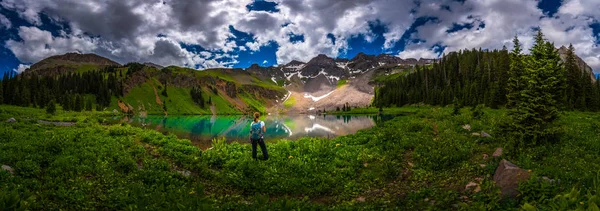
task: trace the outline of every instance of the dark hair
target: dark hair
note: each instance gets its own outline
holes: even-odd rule
[[[260,113],[259,112],[255,112],[254,115],[254,122],[258,122],[259,116],[260,118]]]

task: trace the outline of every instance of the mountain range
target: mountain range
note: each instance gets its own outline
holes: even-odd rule
[[[306,62],[295,60],[283,65],[264,67],[254,64],[247,68],[217,68],[198,71],[192,69],[173,66],[165,67],[152,63],[140,64],[142,71],[136,71],[123,78],[124,95],[114,100],[109,109],[118,111],[145,114],[228,114],[245,113],[252,109],[270,113],[279,112],[304,113],[322,110],[332,110],[345,106],[358,107],[369,106],[374,96],[374,80],[379,77],[383,77],[410,69],[416,65],[426,65],[434,63],[435,59],[400,58],[389,54],[371,55],[360,53],[351,59],[333,58],[320,54]],[[74,72],[81,73],[89,71],[110,69],[114,71],[125,72],[131,71],[131,64],[123,65],[94,54],[67,53],[63,55],[53,56],[34,64],[22,74],[24,75],[37,74],[44,76],[55,76]],[[210,109],[199,109],[191,99],[190,90],[198,86],[204,94],[205,100],[210,101]],[[581,58],[577,57],[579,68],[593,76],[593,71]],[[566,48],[561,46],[558,50],[564,60]],[[170,94],[163,96],[157,94],[163,90]],[[167,112],[163,104],[168,104],[171,109]],[[178,99],[172,98],[171,95],[177,96]]]

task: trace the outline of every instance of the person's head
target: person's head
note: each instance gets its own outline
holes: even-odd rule
[[[257,122],[260,116],[260,113],[259,112],[255,112],[254,115],[254,121]]]

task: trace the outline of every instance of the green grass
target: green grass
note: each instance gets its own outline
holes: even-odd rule
[[[167,210],[183,209],[198,210],[287,210],[291,209],[314,210],[332,209],[347,210],[453,210],[458,208],[468,210],[516,210],[523,206],[534,206],[543,210],[593,209],[600,199],[600,186],[594,183],[600,168],[600,126],[598,113],[566,112],[558,122],[563,132],[559,141],[518,149],[510,148],[511,139],[503,135],[500,125],[507,120],[507,110],[483,109],[484,115],[479,119],[472,119],[469,107],[462,110],[460,115],[452,116],[452,109],[426,106],[394,108],[395,112],[411,113],[386,122],[378,122],[376,127],[334,139],[304,138],[294,141],[279,141],[267,144],[270,156],[269,161],[255,161],[250,158],[250,145],[214,140],[212,150],[201,151],[188,140],[179,140],[175,136],[123,125],[101,125],[98,120],[108,113],[87,112],[83,113],[58,111],[56,118],[74,118],[79,123],[73,127],[55,127],[36,124],[36,119],[47,116],[42,109],[0,106],[0,120],[15,116],[17,123],[0,122],[0,163],[15,168],[15,176],[0,170],[0,204],[12,203],[18,208],[33,210],[82,210],[86,209],[103,210],[128,209]],[[501,200],[492,178],[499,159],[507,159],[519,166],[532,172],[534,178],[521,184],[522,195],[516,200]],[[465,184],[480,179],[481,191],[477,193],[464,191]],[[491,154],[497,146],[506,149],[500,158],[483,159],[483,154]],[[479,131],[484,131],[494,136],[490,139],[470,135]],[[537,179],[544,175],[561,183],[550,183]],[[177,171],[190,171],[191,177],[183,176]],[[462,129],[463,124],[471,124],[472,131]],[[568,194],[572,189],[582,194]]]
[[[337,84],[337,88],[339,88],[343,86],[347,83],[347,80],[345,79],[341,80],[339,80]]]
[[[252,109],[262,113],[266,113],[266,110],[265,103],[260,101],[246,93],[244,93],[239,96],[239,97]]]
[[[283,103],[285,107],[286,108],[290,108],[294,106],[296,102],[296,99],[292,96],[291,96]]]
[[[83,64],[78,66],[75,72],[77,73],[81,73],[88,72],[93,70],[97,70],[99,69],[97,65],[91,64]]]
[[[132,106],[136,112],[143,110],[148,112],[148,114],[164,114],[163,107],[156,102],[156,96],[154,91],[153,86],[155,87],[161,84],[154,79],[131,89],[129,93],[122,98],[123,102]],[[156,89],[161,99],[164,99],[164,96],[160,95],[161,90]],[[169,106],[169,104],[166,105]],[[118,109],[118,107],[115,108]]]

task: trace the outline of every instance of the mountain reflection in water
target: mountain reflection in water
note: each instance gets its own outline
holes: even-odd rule
[[[170,116],[166,117],[158,116],[150,116],[146,117],[135,117],[122,119],[121,122],[127,122],[133,126],[146,128],[156,130],[165,134],[173,134],[181,138],[189,139],[196,145],[203,149],[207,149],[211,147],[212,139],[224,137],[229,142],[249,143],[248,139],[250,130],[250,124],[253,120],[246,116]],[[295,140],[304,137],[316,137],[331,138],[355,133],[359,130],[374,127],[377,121],[384,121],[395,116],[369,115],[359,115],[355,116],[341,115],[295,115],[293,116],[268,116],[261,118],[266,123],[266,129],[265,138],[267,142],[282,139]]]

